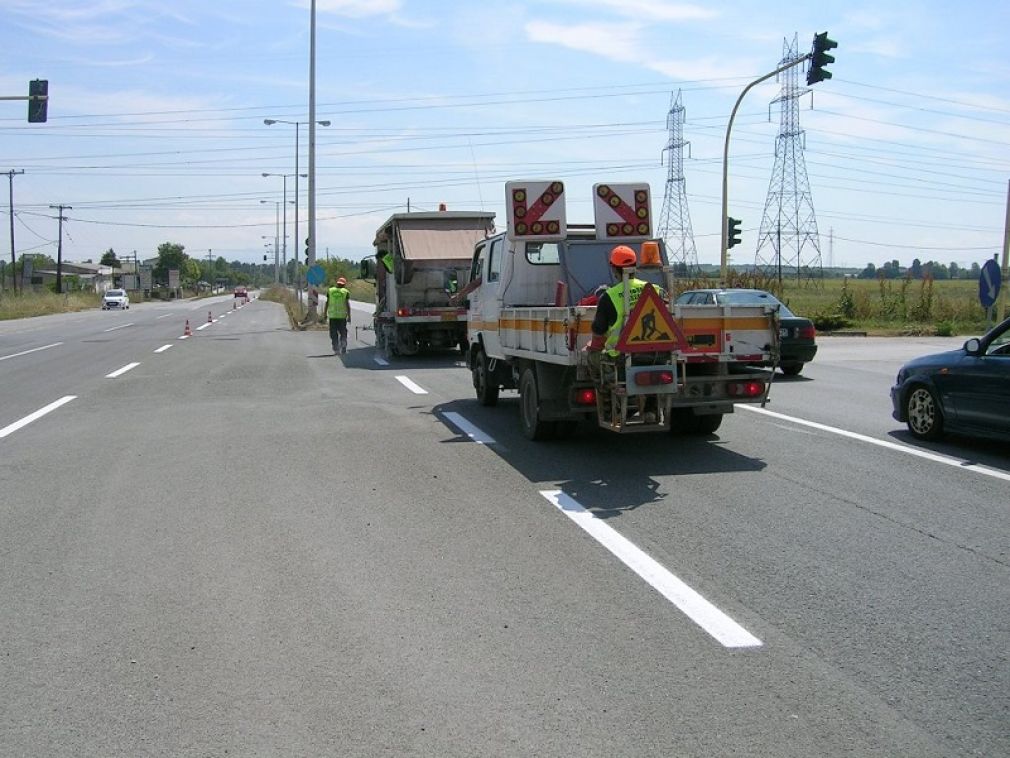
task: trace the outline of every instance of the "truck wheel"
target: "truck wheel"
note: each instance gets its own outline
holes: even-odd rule
[[[791,376],[796,376],[800,374],[804,364],[801,362],[790,362],[786,363],[781,363],[779,367],[782,371],[784,375]]]
[[[689,408],[683,408],[673,411],[671,426],[671,433],[676,434],[701,435],[714,433],[721,425],[723,418],[723,414],[703,415],[697,415]]]
[[[535,370],[529,367],[524,370],[521,378],[519,390],[520,396],[520,414],[523,433],[530,440],[542,440],[554,437],[556,430],[555,422],[542,421],[539,410],[539,395]]]
[[[493,406],[497,404],[499,393],[499,388],[497,384],[492,382],[488,359],[482,350],[478,348],[474,357],[472,373],[474,386],[479,403],[484,406]]]

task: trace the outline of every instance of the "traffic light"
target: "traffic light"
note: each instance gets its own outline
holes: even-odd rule
[[[47,119],[48,93],[48,80],[36,80],[29,81],[28,119],[28,123],[45,123]]]
[[[807,73],[806,81],[808,86],[832,78],[831,72],[824,69],[824,66],[835,62],[835,58],[826,52],[837,47],[837,43],[829,38],[826,32],[815,34],[813,41],[813,47],[810,57],[810,66]]]
[[[740,228],[741,222],[739,219],[735,219],[731,217],[727,217],[727,249],[732,248],[741,242],[741,232]]]
[[[268,256],[264,254],[263,259],[265,263],[268,259]]]
[[[310,243],[310,239],[308,236],[305,240],[305,261],[308,262],[309,260]]]

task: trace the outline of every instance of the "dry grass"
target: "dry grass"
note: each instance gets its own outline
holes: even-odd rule
[[[26,293],[19,291],[15,293],[6,289],[0,295],[0,320],[18,319],[58,313],[74,312],[99,308],[101,304],[101,298],[98,294],[81,292],[57,294],[49,292],[39,293],[30,291]]]

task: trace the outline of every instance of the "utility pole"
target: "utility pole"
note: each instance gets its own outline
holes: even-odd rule
[[[14,269],[17,265],[17,259],[14,253],[14,177],[18,174],[23,174],[25,170],[21,169],[16,170],[12,169],[7,172],[7,181],[10,187],[10,279],[13,284],[14,290],[17,293],[17,278],[14,274]]]
[[[306,265],[310,268],[315,264],[316,237],[315,232],[316,217],[315,194],[315,147],[316,125],[315,92],[316,26],[316,0],[311,0],[309,87],[309,121],[308,211]],[[308,321],[314,321],[316,317],[318,298],[314,287],[308,288],[307,297]]]
[[[57,270],[56,287],[57,294],[62,294],[62,226],[65,219],[63,215],[64,210],[72,210],[71,206],[59,204],[60,205],[50,205],[49,208],[55,208],[59,210],[59,222]]]
[[[211,292],[215,291],[214,290],[214,282],[210,280],[213,278],[212,250],[213,249],[208,249],[208,273],[207,271],[208,282],[211,288]]]
[[[1010,181],[1008,181],[1007,205],[1006,210],[1004,238],[1002,254],[1001,277],[1002,279],[1000,293],[998,300],[998,316],[997,321],[1002,323],[1006,310],[1006,304],[1008,297],[1007,289],[1010,284],[1010,243]]]

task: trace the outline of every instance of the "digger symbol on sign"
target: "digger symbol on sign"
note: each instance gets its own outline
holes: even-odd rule
[[[651,311],[643,314],[640,320],[641,330],[640,335],[631,337],[630,341],[635,342],[648,341],[646,342],[662,341],[670,340],[670,335],[665,332],[661,332],[656,326],[656,316],[655,312]]]

